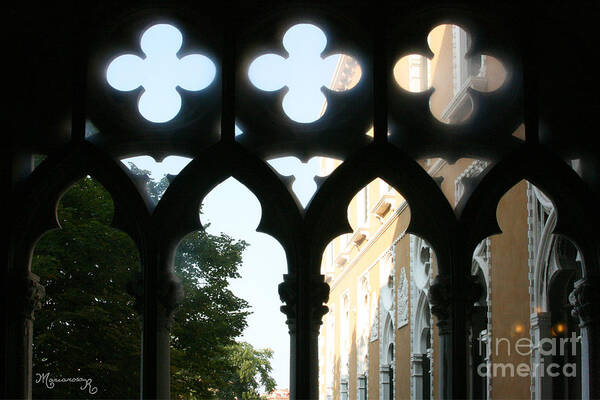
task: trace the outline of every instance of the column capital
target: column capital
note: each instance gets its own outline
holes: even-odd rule
[[[285,274],[284,277],[284,281],[278,285],[278,291],[281,301],[285,304],[280,307],[281,312],[285,314],[287,318],[286,322],[290,333],[295,333],[295,323],[297,315],[296,311],[297,301],[297,279],[295,275]]]
[[[434,279],[429,290],[429,299],[431,307],[431,312],[435,315],[438,320],[437,324],[440,329],[440,334],[446,333],[446,329],[450,329],[451,306],[453,298],[452,293],[451,277],[444,275],[437,275]]]
[[[450,323],[452,312],[452,308],[457,306],[466,307],[467,316],[471,312],[475,301],[481,297],[483,289],[482,285],[478,280],[476,276],[467,276],[463,285],[460,293],[453,293],[452,278],[447,275],[437,275],[430,287],[429,294],[429,298],[432,313],[436,316],[438,320],[437,324],[440,329],[440,334],[447,333],[447,329],[450,329]]]
[[[579,322],[580,327],[584,327],[593,322],[598,322],[598,314],[600,311],[600,279],[597,277],[589,277],[578,280],[574,284],[574,289],[569,295],[569,302],[573,308],[571,313]]]
[[[322,317],[330,310],[323,304],[328,301],[330,288],[328,284],[324,280],[324,275],[315,276],[311,281],[311,314],[314,328],[318,331],[319,327],[322,323]]]
[[[322,323],[322,318],[328,311],[328,307],[323,304],[328,301],[330,287],[324,280],[324,275],[319,275],[314,277],[310,281],[310,312],[313,328],[318,331],[319,327]],[[281,312],[287,316],[286,324],[288,324],[291,333],[293,333],[297,312],[296,307],[298,306],[297,299],[298,284],[296,276],[285,274],[283,282],[278,285],[278,290],[281,301],[286,303],[280,307]]]
[[[166,273],[160,275],[158,286],[156,290],[156,297],[161,307],[161,311],[158,316],[162,326],[171,329],[173,314],[176,309],[181,303],[184,297],[183,285],[179,279],[173,273]],[[139,316],[143,318],[144,290],[144,281],[142,273],[135,272],[131,280],[127,282],[126,289],[128,293],[135,298],[135,303],[134,307]]]
[[[162,315],[159,315],[160,320],[168,330],[170,329],[173,321],[173,315],[176,309],[181,303],[184,297],[183,285],[180,280],[180,279],[171,273],[160,274],[157,291],[157,297],[159,302],[163,309]]]

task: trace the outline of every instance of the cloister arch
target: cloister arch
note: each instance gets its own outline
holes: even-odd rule
[[[61,192],[76,180],[88,174],[99,180],[115,200],[115,226],[129,234],[139,249],[143,265],[143,278],[136,282],[143,312],[142,398],[168,398],[168,374],[163,371],[169,334],[163,325],[176,306],[182,293],[170,271],[175,249],[186,233],[202,227],[197,211],[202,198],[220,182],[232,175],[259,197],[264,212],[259,229],[275,237],[287,252],[288,272],[279,288],[290,330],[292,398],[315,398],[317,388],[317,337],[330,289],[318,271],[324,247],[331,239],[350,230],[343,206],[361,186],[380,176],[406,197],[412,212],[408,231],[425,239],[436,253],[439,273],[429,287],[428,298],[440,332],[439,395],[444,398],[466,398],[468,307],[477,296],[478,286],[470,277],[473,251],[484,238],[500,232],[495,212],[502,195],[524,178],[548,194],[558,212],[555,232],[570,238],[581,254],[583,271],[570,298],[587,347],[582,398],[600,397],[596,376],[600,370],[598,314],[599,263],[598,156],[591,145],[598,105],[597,84],[584,56],[595,50],[597,13],[587,4],[539,6],[506,2],[478,4],[403,1],[379,6],[298,2],[292,4],[240,2],[195,5],[183,0],[161,5],[146,1],[139,5],[105,4],[54,5],[47,8],[10,8],[8,28],[18,39],[7,48],[22,62],[13,64],[7,86],[15,100],[10,103],[6,159],[1,176],[10,193],[3,203],[8,229],[4,255],[1,350],[6,371],[0,375],[0,394],[9,398],[29,397],[28,343],[24,334],[36,297],[35,283],[28,276],[31,251],[39,235],[56,225],[54,211]],[[179,90],[185,108],[171,124],[153,125],[137,115],[137,97],[113,93],[105,81],[106,64],[119,52],[137,52],[139,30],[156,21],[179,23],[191,45],[182,52],[201,50],[214,58],[218,77],[205,93],[193,94]],[[250,84],[246,67],[262,51],[282,53],[279,33],[298,21],[311,21],[331,33],[323,56],[343,51],[358,59],[363,73],[360,83],[347,95],[324,90],[329,110],[319,122],[299,126],[282,116],[279,107],[284,91],[263,96]],[[433,89],[413,96],[392,86],[392,63],[398,56],[412,52],[432,56],[425,37],[433,25],[448,21],[463,26],[474,36],[473,52],[490,52],[509,69],[507,84],[494,93],[472,93],[475,113],[463,124],[444,126],[434,119],[427,108]],[[171,184],[154,210],[113,157],[142,153],[155,155],[178,154],[194,158]],[[496,162],[453,211],[435,182],[416,161],[424,157],[441,157],[451,162],[465,156]],[[313,155],[337,157],[345,162],[319,184],[318,191],[305,211],[297,203],[286,180],[267,165],[266,157],[292,155],[304,160]],[[23,163],[33,151],[49,156],[32,174]],[[581,177],[568,167],[564,159],[581,158]],[[559,54],[555,43],[569,46],[576,58]],[[98,127],[98,134],[86,138],[86,119]],[[526,128],[523,142],[511,135],[522,122]],[[234,126],[238,121],[245,133],[236,139]],[[556,76],[563,76],[567,84],[557,87]],[[363,134],[373,124],[373,137]]]
[[[114,212],[114,202],[104,187],[89,175],[72,184],[61,196],[57,211],[57,220],[61,227],[47,232],[36,242],[30,267],[30,279],[44,291],[31,329],[31,365],[35,374],[32,383],[32,398],[65,397],[76,397],[95,394],[108,398],[139,397],[141,349],[141,333],[138,309],[141,305],[135,298],[135,292],[131,290],[131,284],[141,273],[140,257],[136,245],[126,233],[110,226]],[[91,380],[87,385],[55,387],[50,380],[61,374],[80,374],[89,376]],[[106,348],[113,348],[119,351],[102,352]]]
[[[19,243],[22,260],[26,262],[28,252],[30,252],[36,241],[45,231],[59,227],[56,222],[56,208],[61,196],[73,183],[87,175],[94,177],[113,197],[115,205],[115,213],[113,219],[113,225],[129,234],[138,246],[143,237],[144,224],[148,222],[150,202],[140,194],[135,184],[127,175],[120,165],[112,159],[88,144],[82,143],[71,146],[63,152],[49,157],[41,163],[31,175],[28,181],[16,189],[24,195],[23,202],[16,206],[28,211],[20,213],[24,218],[19,222],[27,236],[23,235]]]
[[[435,248],[437,254],[444,254],[448,245],[448,237],[442,234],[442,226],[445,231],[452,230],[456,222],[452,209],[435,183],[420,166],[392,146],[371,145],[347,160],[328,177],[311,202],[306,212],[306,224],[319,233],[311,238],[316,246],[324,246],[334,237],[350,231],[345,210],[335,206],[339,203],[347,204],[357,191],[375,178],[380,178],[384,180],[405,197],[411,209],[411,220],[407,231],[423,237]],[[441,229],[432,229],[435,225]],[[330,199],[336,199],[335,203]]]
[[[568,236],[582,252],[583,258],[589,257],[592,264],[597,261],[596,251],[589,248],[589,244],[597,239],[592,227],[587,221],[590,216],[594,219],[598,212],[592,201],[593,195],[585,185],[577,178],[577,174],[562,160],[542,149],[532,149],[525,145],[522,148],[510,154],[490,169],[470,196],[459,203],[457,213],[462,224],[468,227],[470,246],[493,234],[500,232],[496,219],[496,207],[503,195],[520,180],[526,179],[548,195],[557,210],[558,218],[554,232]],[[588,264],[588,270],[582,272],[596,275],[598,267]],[[556,173],[549,177],[546,171],[550,167]]]

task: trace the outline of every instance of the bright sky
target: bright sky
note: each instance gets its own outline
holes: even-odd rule
[[[231,177],[214,189],[203,201],[203,223],[210,222],[209,233],[217,235],[223,232],[234,238],[245,240],[250,245],[243,255],[243,265],[240,270],[241,278],[231,282],[232,291],[249,302],[253,313],[248,320],[248,327],[241,338],[258,348],[268,347],[274,350],[273,373],[278,388],[289,388],[289,337],[284,315],[278,310],[281,305],[277,288],[287,270],[284,250],[274,238],[255,231],[261,217],[261,208],[256,196]],[[154,25],[142,37],[141,46],[147,57],[143,59],[130,55],[121,55],[112,62],[107,71],[107,80],[116,90],[129,91],[143,85],[146,90],[139,103],[140,112],[146,119],[158,123],[166,122],[175,117],[184,101],[174,89],[178,85],[190,90],[201,90],[212,82],[214,75],[214,64],[208,58],[201,56],[178,59],[175,54],[185,42],[185,33],[169,25]],[[326,100],[319,89],[330,84],[339,56],[335,55],[323,59],[319,56],[326,43],[325,34],[313,25],[301,24],[289,29],[283,39],[284,48],[291,54],[288,60],[275,55],[258,55],[249,72],[251,82],[261,90],[277,90],[285,86],[291,88],[283,102],[284,110],[289,117],[299,122],[311,122],[319,118]],[[281,175],[293,175],[297,178],[292,188],[303,205],[307,204],[317,187],[313,179],[318,170],[318,159],[314,158],[305,164],[292,156],[268,161]],[[156,163],[151,157],[141,156],[124,160],[134,162],[137,167],[151,171],[153,179],[160,179],[165,173],[176,174],[191,160],[171,155],[161,163]],[[168,77],[157,83],[156,76]]]

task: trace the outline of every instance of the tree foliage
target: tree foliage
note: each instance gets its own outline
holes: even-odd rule
[[[263,385],[267,392],[272,392],[275,388],[275,381],[270,375],[271,371],[270,360],[273,354],[272,349],[255,350],[249,343],[243,342],[231,344],[227,349],[231,357],[232,367],[228,370],[229,374],[228,379],[229,385],[224,387],[220,394],[225,399],[232,399],[236,397],[245,400],[261,399],[259,392],[260,387],[259,382]]]
[[[133,309],[134,299],[126,293],[125,286],[135,271],[139,271],[139,256],[135,245],[127,235],[119,231],[109,228],[113,212],[113,205],[109,194],[95,181],[85,177],[65,193],[58,207],[58,216],[62,229],[48,233],[37,244],[32,262],[32,271],[40,276],[40,282],[45,286],[46,294],[41,311],[36,312],[34,324],[33,355],[33,398],[89,398],[91,393],[80,390],[81,385],[70,383],[58,383],[51,389],[41,382],[36,383],[36,374],[49,373],[50,378],[89,377],[98,391],[94,396],[101,398],[130,398],[139,397],[139,380],[141,335],[138,319]]]
[[[140,269],[139,255],[133,241],[124,233],[109,227],[113,212],[111,197],[100,184],[88,177],[76,183],[62,198],[57,212],[62,229],[47,234],[37,244],[32,263],[32,271],[40,276],[40,280],[47,290],[42,310],[36,313],[33,358],[34,371],[33,398],[139,398],[141,334],[140,320],[134,310],[134,300],[126,291],[126,285]],[[185,298],[175,314],[171,332],[171,383],[173,397],[183,399],[228,398],[257,398],[260,385],[271,391],[275,383],[270,376],[272,350],[255,350],[250,344],[235,342],[246,326],[246,319],[249,314],[247,302],[234,295],[229,288],[229,280],[238,277],[242,254],[247,244],[224,235],[214,236],[198,230],[185,238],[178,249],[175,262],[175,272],[184,285]],[[49,373],[50,378],[71,377],[91,378],[98,392],[93,395],[79,388],[84,384],[58,383],[50,390],[43,382],[36,383],[36,373]],[[157,202],[169,183],[164,178],[157,182],[150,180],[147,185],[151,199]],[[147,176],[147,171],[132,171]]]

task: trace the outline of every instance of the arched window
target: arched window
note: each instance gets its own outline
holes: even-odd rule
[[[577,396],[600,399],[598,355],[599,223],[600,163],[595,145],[599,85],[588,56],[597,50],[597,9],[588,3],[538,5],[500,1],[485,6],[429,2],[344,5],[332,3],[246,2],[205,4],[175,1],[162,4],[84,3],[33,7],[16,3],[6,7],[6,27],[11,37],[4,50],[12,56],[5,87],[9,99],[1,175],[6,232],[3,243],[1,351],[5,367],[0,378],[0,394],[6,398],[32,398],[32,339],[43,288],[31,269],[33,248],[44,233],[55,228],[58,199],[73,183],[89,175],[105,187],[115,204],[113,225],[130,236],[140,253],[141,274],[132,283],[141,322],[140,398],[171,398],[170,344],[172,318],[185,295],[173,272],[177,247],[187,234],[203,228],[198,211],[203,198],[224,179],[232,176],[255,194],[264,212],[256,229],[277,239],[287,256],[278,290],[290,340],[290,397],[318,398],[319,332],[336,284],[335,319],[334,391],[354,396],[356,349],[357,284],[353,281],[346,301],[333,275],[357,279],[364,273],[356,268],[359,253],[370,273],[368,346],[380,356],[370,359],[368,398],[400,397],[399,355],[434,353],[430,397],[465,398],[474,395],[521,397]],[[518,385],[476,383],[468,368],[480,356],[470,352],[475,337],[490,329],[481,292],[484,282],[493,299],[523,304],[514,332],[539,344],[550,327],[581,335],[578,378],[564,376],[553,382],[523,376]],[[177,175],[169,176],[155,202],[144,188],[149,183],[127,171],[121,160],[144,155],[160,160],[173,155],[191,160]],[[507,268],[493,270],[493,282],[472,269],[474,252],[487,237],[500,247],[492,252]],[[314,157],[336,159],[322,163],[328,174],[290,174],[273,164],[273,160],[292,156],[303,169]],[[399,318],[399,297],[429,302],[430,320],[417,335],[413,330],[416,303]],[[403,248],[386,259],[380,256],[409,234],[424,239],[418,255]],[[363,189],[379,178],[403,196],[381,201],[381,188]],[[540,351],[531,358],[570,364],[576,354],[545,355]],[[324,249],[341,235],[328,258],[329,267],[321,271]],[[296,194],[299,180],[313,188],[309,196]],[[407,270],[415,254],[426,261],[429,247],[430,260]],[[492,324],[492,331],[511,333],[512,325]],[[401,267],[406,273],[407,293],[399,290]],[[497,304],[486,304],[494,318],[502,316]],[[347,206],[359,192],[354,211],[348,221]],[[411,329],[411,345],[396,340]],[[400,215],[407,224],[386,231]],[[35,169],[32,154],[47,156]],[[528,266],[530,275],[509,282]]]

